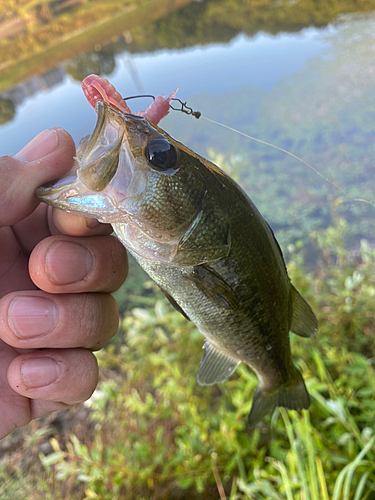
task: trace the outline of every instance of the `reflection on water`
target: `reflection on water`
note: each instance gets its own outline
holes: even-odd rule
[[[22,82],[6,91],[1,94],[2,98],[11,100],[16,107],[20,106],[26,99],[42,92],[46,92],[57,84],[62,83],[65,77],[65,72],[63,66],[58,66],[45,73],[43,73]]]
[[[319,31],[310,29],[298,34],[284,34],[277,37],[261,34],[253,38],[238,36],[228,45],[217,45],[213,44],[203,47],[196,47],[174,51],[159,50],[154,53],[139,54],[121,53],[114,57],[114,52],[107,47],[99,47],[60,66],[23,82],[1,94],[4,98],[12,100],[18,111],[12,126],[0,128],[0,154],[15,153],[37,128],[38,131],[47,126],[59,125],[68,129],[76,141],[90,130],[93,115],[84,98],[78,83],[89,73],[111,75],[110,80],[121,91],[127,95],[148,92],[156,95],[162,93],[169,94],[174,88],[179,87],[179,95],[184,99],[190,99],[193,94],[206,92],[208,106],[211,96],[219,96],[227,92],[234,92],[243,87],[258,87],[270,90],[278,80],[299,70],[309,58],[321,53],[327,44]],[[34,112],[36,98],[42,92],[44,96],[44,101],[48,102],[49,125],[45,120],[40,120],[43,110],[43,100],[38,99],[39,110]],[[63,82],[72,92],[54,92],[54,99],[48,99],[54,87]],[[80,124],[76,124],[75,114],[90,120],[90,125],[86,127],[83,119]],[[132,101],[133,110],[142,109],[142,104]],[[64,122],[65,109],[69,109],[69,115]],[[33,120],[33,128],[30,127],[30,115]],[[67,77],[73,77],[76,83]],[[15,134],[16,130],[22,133]]]
[[[11,65],[12,47],[8,44],[9,51],[0,51],[0,64],[5,68],[0,77],[0,89],[29,71],[44,67],[42,72],[8,87],[0,95],[0,154],[13,154],[42,129],[53,126],[65,127],[77,142],[94,129],[95,117],[82,94],[79,83],[89,72],[107,76],[120,92],[127,95],[140,93],[167,94],[179,86],[178,96],[206,116],[289,150],[308,161],[344,191],[339,191],[295,160],[204,121],[171,112],[162,125],[175,137],[205,156],[209,148],[216,154],[221,153],[230,159],[232,173],[246,189],[274,228],[284,246],[331,222],[332,216],[343,215],[352,223],[352,242],[358,242],[361,236],[373,240],[373,207],[352,202],[351,198],[374,200],[372,146],[375,136],[375,91],[374,74],[375,18],[372,14],[343,16],[328,24],[340,10],[339,4],[331,12],[325,4],[316,4],[314,9],[303,1],[260,8],[251,3],[222,0],[218,2],[127,2],[111,20],[110,12],[116,2],[104,8],[104,2],[96,2],[95,16],[90,2],[65,2],[45,3],[49,9],[60,9],[54,18],[49,10],[30,16],[37,25],[29,50],[38,49],[40,54],[31,56],[26,65]],[[6,48],[9,36],[9,22],[15,19],[0,19],[0,42]],[[14,44],[22,44],[23,30],[12,34]],[[133,111],[145,108],[145,103],[131,101]],[[359,7],[354,3],[341,8],[350,11]],[[45,39],[45,51],[41,50],[41,33]],[[62,18],[63,4],[68,9]],[[303,11],[306,21],[299,20]]]

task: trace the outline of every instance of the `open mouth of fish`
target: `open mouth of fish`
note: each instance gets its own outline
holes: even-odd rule
[[[97,115],[97,122],[93,133],[88,137],[83,139],[78,148],[73,167],[64,177],[44,185],[37,189],[36,194],[40,200],[68,212],[95,218],[102,222],[109,223],[123,221],[127,217],[131,216],[131,209],[127,201],[136,198],[138,194],[142,192],[147,181],[146,177],[136,166],[134,155],[131,151],[131,144],[132,138],[136,133],[139,141],[140,132],[145,132],[148,128],[147,122],[144,118],[131,114],[121,113],[101,101],[97,101],[95,108]]]

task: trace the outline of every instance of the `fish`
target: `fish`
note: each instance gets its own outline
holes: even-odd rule
[[[315,314],[290,281],[282,252],[273,232],[252,201],[240,186],[218,167],[176,140],[144,115],[135,115],[97,97],[92,103],[98,116],[94,131],[79,151],[74,167],[66,176],[39,188],[35,193],[40,200],[60,209],[111,224],[116,235],[150,277],[155,281],[174,308],[195,325],[204,337],[204,350],[196,380],[201,386],[221,383],[230,377],[241,362],[247,364],[257,376],[258,381],[247,423],[251,430],[278,406],[294,410],[309,409],[310,400],[302,375],[293,362],[290,343],[290,332],[306,338],[314,334],[318,326]]]

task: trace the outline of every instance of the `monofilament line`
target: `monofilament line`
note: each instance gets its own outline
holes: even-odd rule
[[[317,169],[302,159],[290,152],[282,148],[262,140],[258,139],[247,134],[243,132],[237,130],[229,126],[216,121],[205,116],[201,115],[201,119],[203,119],[239,134],[245,137],[254,141],[273,148],[287,154],[292,157],[301,162],[314,172],[320,177],[324,180],[330,184],[343,194],[346,198],[353,201],[366,203],[374,207],[375,205],[369,201],[364,199],[352,198],[348,196],[344,189],[343,189],[320,173]]]

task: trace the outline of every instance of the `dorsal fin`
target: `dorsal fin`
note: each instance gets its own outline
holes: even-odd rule
[[[202,357],[199,369],[197,375],[197,380],[200,385],[209,385],[221,382],[227,379],[235,370],[240,362],[220,352],[206,340],[203,348],[205,351]]]

